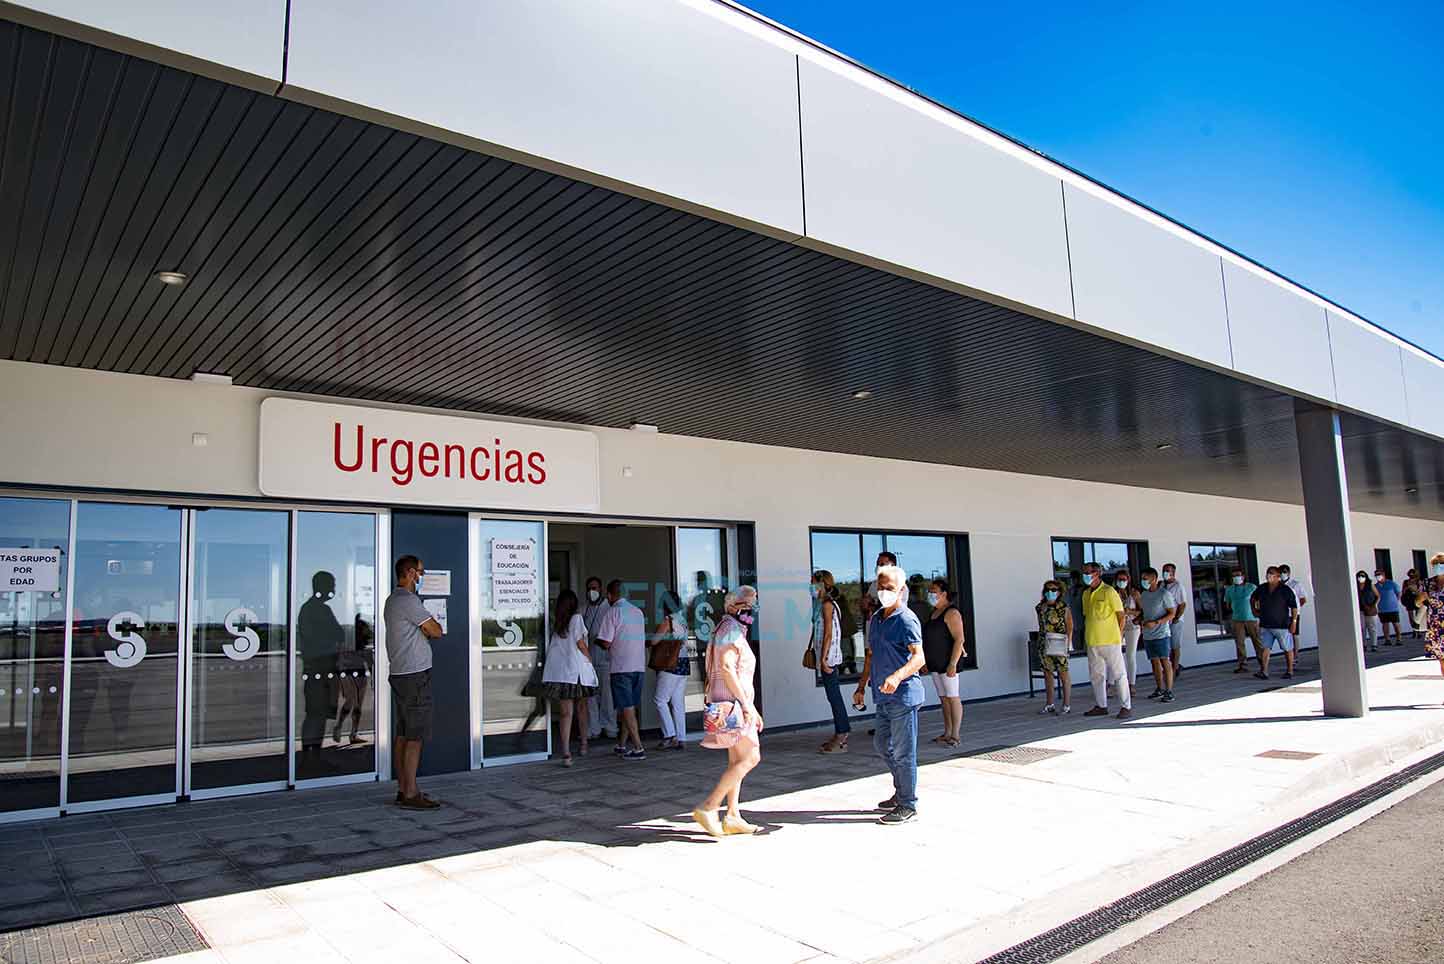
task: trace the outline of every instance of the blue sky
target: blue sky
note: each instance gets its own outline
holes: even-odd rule
[[[1444,2],[1353,5],[1326,3],[1104,4],[887,3],[856,0],[753,0],[749,6],[1188,224],[1434,353],[1444,353]]]

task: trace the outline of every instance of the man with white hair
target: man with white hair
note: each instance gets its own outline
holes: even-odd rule
[[[876,579],[878,610],[870,617],[867,637],[869,645],[859,685],[853,697],[855,706],[862,704],[866,687],[871,679],[876,712],[874,747],[886,762],[893,779],[894,794],[877,806],[885,812],[879,821],[885,825],[899,825],[915,819],[917,803],[917,740],[918,712],[926,696],[919,675],[925,665],[920,622],[905,602],[902,594],[906,585],[906,572],[894,564],[879,567]]]

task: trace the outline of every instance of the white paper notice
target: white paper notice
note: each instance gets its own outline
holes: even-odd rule
[[[59,591],[60,556],[61,550],[54,548],[0,548],[0,592],[18,592],[22,591],[51,592]]]
[[[538,574],[535,541],[492,539],[491,544],[491,568],[493,591],[492,607],[497,610],[530,610],[537,605]]]
[[[427,611],[431,613],[441,627],[443,634],[447,633],[448,629],[447,614],[447,600],[443,598],[429,598],[423,600],[423,604]]]
[[[425,570],[416,593],[421,596],[449,596],[451,591],[451,570]]]

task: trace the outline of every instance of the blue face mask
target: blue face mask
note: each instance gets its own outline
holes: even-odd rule
[[[1058,591],[1054,590],[1045,591],[1045,600],[1051,602],[1057,600],[1059,595]]]
[[[1437,577],[1444,577],[1444,564],[1437,564],[1433,566],[1433,575]]]
[[[1151,589],[1152,583],[1151,579],[1145,578],[1141,578],[1140,583],[1141,587],[1145,590]]]

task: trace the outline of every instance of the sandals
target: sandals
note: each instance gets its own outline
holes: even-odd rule
[[[569,768],[573,766],[573,757],[569,754],[561,757],[561,765],[565,768]]]
[[[848,749],[848,745],[845,739],[839,742],[834,739],[826,742],[820,747],[819,752],[827,754],[838,753],[845,753]]]

